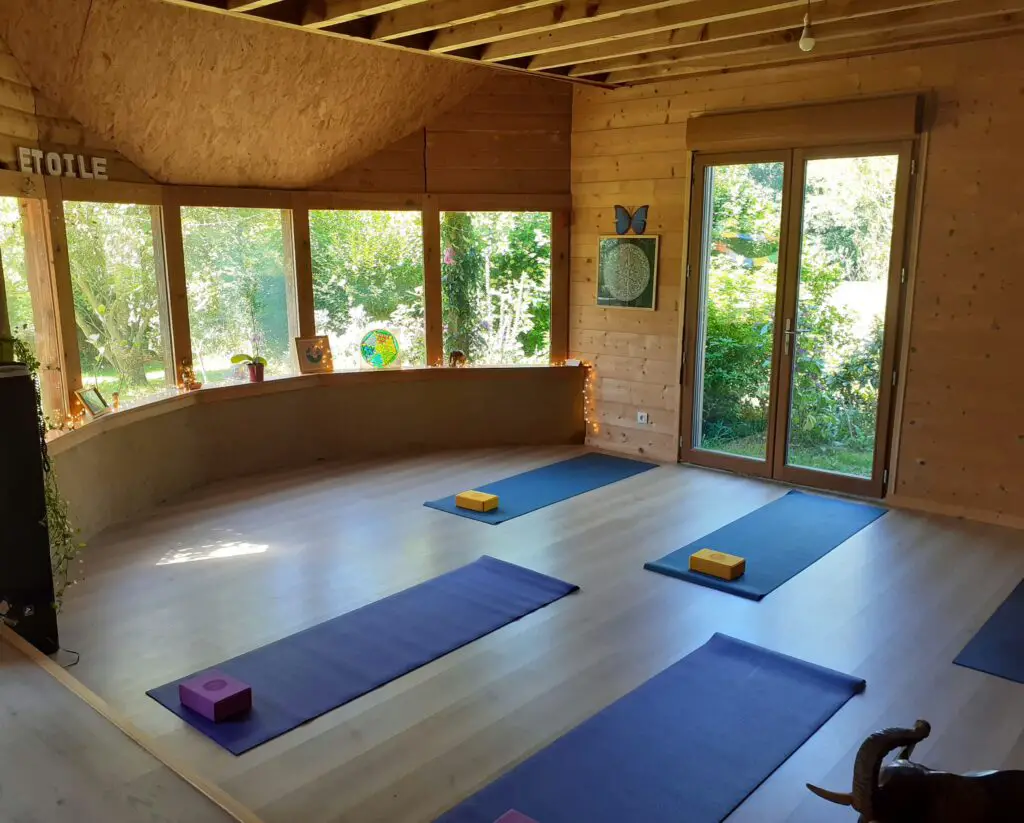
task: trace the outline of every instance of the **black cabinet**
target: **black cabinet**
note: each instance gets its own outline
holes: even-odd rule
[[[0,601],[7,601],[10,609],[7,617],[16,622],[15,630],[44,654],[53,654],[59,647],[47,528],[45,524],[45,505],[42,462],[37,424],[35,387],[26,369],[20,366],[0,366]]]

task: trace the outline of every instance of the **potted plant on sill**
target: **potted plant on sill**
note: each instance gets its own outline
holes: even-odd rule
[[[260,383],[264,382],[264,372],[267,360],[258,354],[251,354],[240,353],[231,357],[231,364],[246,364],[248,371],[250,383]]]

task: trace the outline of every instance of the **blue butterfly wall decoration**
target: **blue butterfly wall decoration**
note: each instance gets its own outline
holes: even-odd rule
[[[631,228],[636,235],[643,235],[646,229],[649,206],[645,205],[641,206],[631,215],[629,211],[624,207],[620,205],[614,205],[617,234],[623,235],[627,234]]]

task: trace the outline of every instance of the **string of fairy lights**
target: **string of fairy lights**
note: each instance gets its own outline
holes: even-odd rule
[[[592,362],[579,360],[571,363],[564,361],[557,364],[562,366],[577,365],[584,370],[584,384],[582,389],[584,422],[586,431],[594,436],[600,433],[600,423],[597,417],[595,395],[597,379],[596,367]],[[182,362],[179,368],[179,379],[176,387],[179,394],[186,394],[200,389],[202,384],[197,381],[193,367],[190,363]],[[74,430],[82,427],[86,421],[86,414],[82,408],[75,413],[68,415],[62,428],[66,430]]]
[[[581,393],[583,397],[583,409],[585,428],[589,434],[596,435],[600,434],[600,424],[596,414],[596,403],[595,394],[597,378],[596,366],[588,361],[578,360],[562,361],[556,364],[560,366],[577,366],[584,369],[584,385]]]
[[[584,418],[586,430],[595,436],[600,433],[600,424],[596,416],[595,390],[596,386],[596,367],[588,362],[581,362],[581,365],[585,370],[583,394],[584,398]]]

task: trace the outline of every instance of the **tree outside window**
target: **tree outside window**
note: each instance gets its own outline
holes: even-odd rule
[[[510,365],[548,362],[550,351],[550,282],[551,214],[536,212],[447,212],[441,217],[442,289],[442,312],[445,357],[455,350],[464,351],[472,365]]]
[[[0,197],[0,254],[2,261],[6,290],[7,305],[11,328],[14,335],[25,341],[35,353],[35,329],[32,302],[25,264],[26,246],[17,198]]]
[[[230,363],[231,356],[242,353],[267,359],[266,375],[271,378],[296,374],[287,294],[284,225],[289,213],[273,209],[187,207],[181,209],[190,328],[194,369],[198,380],[207,386],[244,381],[247,377],[246,367]]]
[[[422,224],[420,212],[319,210],[309,212],[316,333],[330,337],[335,370],[359,369],[364,365],[358,348],[363,336],[373,328],[385,328],[395,334],[399,342],[402,364],[422,367],[426,364]]]
[[[75,313],[83,382],[85,386],[96,386],[109,402],[116,391],[122,405],[142,403],[174,392],[167,324],[162,319],[163,290],[160,285],[153,233],[154,208],[144,205],[68,201],[64,206]]]

